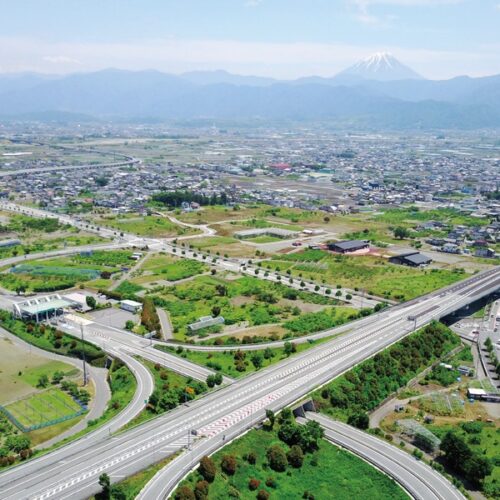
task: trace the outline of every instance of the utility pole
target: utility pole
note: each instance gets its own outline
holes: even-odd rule
[[[84,339],[83,326],[84,325],[80,324],[81,334],[82,358],[83,362],[83,386],[87,385],[87,373],[86,362],[84,344]]]

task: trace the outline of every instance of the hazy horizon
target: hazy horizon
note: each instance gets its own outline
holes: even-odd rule
[[[147,69],[176,74],[192,71],[224,70],[235,74],[291,79],[314,75],[329,77],[377,51],[387,51],[427,79],[446,79],[461,75],[484,76],[500,73],[500,4],[499,0],[327,0],[219,0],[211,2],[196,0],[188,2],[148,0],[140,3],[111,1],[106,3],[90,0],[83,5],[75,0],[54,0],[49,3],[26,0],[21,5],[11,3],[4,7],[5,22],[0,40],[0,73],[34,72],[48,74],[71,74],[113,68],[138,71]]]

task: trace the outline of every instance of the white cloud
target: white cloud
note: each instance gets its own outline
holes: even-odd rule
[[[48,62],[54,64],[76,64],[81,65],[82,63],[78,60],[70,57],[64,56],[58,55],[60,56],[46,56],[42,57],[43,61]]]
[[[315,74],[325,76],[330,76],[377,50],[387,50],[425,76],[433,78],[444,78],[466,73],[473,75],[500,73],[500,53],[497,47],[480,47],[464,52],[452,51],[410,50],[395,46],[372,47],[333,43],[271,43],[228,40],[197,40],[172,38],[123,43],[58,43],[32,38],[0,37],[0,67],[5,72],[33,71],[49,73],[68,73],[78,71],[94,71],[111,67],[134,70],[155,69],[166,72],[177,73],[194,70],[206,70],[225,69],[235,73],[290,78]]]
[[[400,6],[404,7],[419,6],[431,6],[463,3],[464,0],[347,0],[349,4],[353,6],[356,10],[356,18],[361,22],[368,24],[385,24],[397,18],[393,16],[385,16],[381,17],[373,14],[371,7],[376,6]]]

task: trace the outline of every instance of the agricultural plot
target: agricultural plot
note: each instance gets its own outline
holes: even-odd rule
[[[207,336],[222,333],[230,334],[236,325],[242,329],[264,325],[269,326],[269,335],[273,330],[273,325],[281,325],[286,329],[288,337],[297,336],[322,328],[328,328],[339,325],[357,317],[357,312],[350,308],[330,307],[338,302],[333,299],[290,289],[282,285],[247,277],[231,280],[216,276],[199,276],[187,282],[173,286],[154,289],[156,303],[167,310],[173,325],[175,338],[182,341],[195,336],[202,338]],[[223,316],[225,325],[212,326],[192,333],[187,326],[204,316]],[[307,322],[299,322],[300,316],[308,312]],[[315,312],[311,312],[311,304],[316,305]],[[321,321],[316,320],[321,316]]]
[[[5,406],[4,408],[13,423],[25,432],[51,425],[79,416],[84,410],[71,396],[57,388],[53,388],[46,391],[40,392],[23,399],[18,400]]]
[[[350,256],[334,254],[320,250],[306,250],[302,252],[283,256],[276,256],[269,262],[262,264],[264,268],[273,270],[290,271],[291,275],[329,284],[333,287],[340,285],[347,288],[364,290],[368,293],[394,300],[408,300],[459,281],[465,277],[462,270],[418,269],[390,264],[386,259],[372,256]]]
[[[0,232],[6,240],[14,238],[20,240],[20,244],[10,247],[5,247],[0,249],[0,258],[4,258],[31,253],[53,250],[69,246],[76,246],[94,244],[107,241],[105,239],[93,234],[86,233],[74,227],[60,224],[56,218],[39,219],[23,215],[14,215],[9,212],[0,212],[1,221],[0,226]]]
[[[96,251],[92,253],[60,258],[33,261],[16,265],[7,272],[0,274],[0,284],[11,290],[21,291],[31,290],[36,292],[53,291],[72,287],[79,283],[96,280],[100,277],[108,278],[114,273],[118,272],[125,264],[130,265],[131,251],[117,251]]]
[[[139,285],[157,282],[163,280],[170,282],[182,280],[208,271],[208,267],[202,263],[195,261],[185,259],[181,259],[166,255],[159,254],[151,257],[146,260],[139,270],[135,272],[131,282]]]

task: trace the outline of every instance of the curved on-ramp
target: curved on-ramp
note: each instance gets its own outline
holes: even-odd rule
[[[431,467],[393,445],[362,431],[340,422],[332,420],[326,416],[306,411],[306,418],[297,418],[298,423],[305,423],[307,419],[316,421],[323,427],[326,439],[356,454],[382,471],[392,478],[416,500],[464,500],[465,498],[457,488],[438,472]]]

